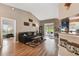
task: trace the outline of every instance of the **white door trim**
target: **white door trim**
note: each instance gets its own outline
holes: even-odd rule
[[[1,18],[1,32],[0,30],[1,34],[1,46],[2,48],[3,40],[3,32],[2,34],[3,28],[3,24],[2,26],[3,22],[4,19],[9,21],[13,21],[15,23],[14,26],[15,29],[14,30],[15,34],[14,32],[15,36],[14,39],[16,42],[16,20],[10,18],[2,17]]]

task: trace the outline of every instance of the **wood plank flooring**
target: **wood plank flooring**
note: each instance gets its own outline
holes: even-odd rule
[[[22,43],[17,43],[12,39],[4,39],[3,42],[3,48],[0,49],[0,55],[3,56],[57,56],[57,51],[58,51],[55,40],[53,39],[48,39],[38,46],[34,48],[28,46]]]

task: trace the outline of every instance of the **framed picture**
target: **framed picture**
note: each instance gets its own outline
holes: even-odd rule
[[[24,26],[29,26],[29,23],[28,22],[24,22]]]
[[[29,19],[29,22],[33,22],[33,20],[31,19]]]
[[[37,24],[33,24],[31,25],[35,27],[36,25]]]

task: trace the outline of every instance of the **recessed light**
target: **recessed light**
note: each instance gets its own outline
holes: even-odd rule
[[[12,8],[13,12],[15,8]]]

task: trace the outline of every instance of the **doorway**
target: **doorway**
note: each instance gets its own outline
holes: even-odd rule
[[[2,50],[1,55],[7,55],[5,54],[12,55],[13,55],[13,52],[11,52],[14,48],[15,44],[14,44],[16,40],[16,20],[8,18],[1,17],[1,42]],[[4,53],[5,50],[6,53]]]
[[[50,38],[48,39],[53,39],[54,37],[54,23],[48,23],[44,24],[44,36]]]

